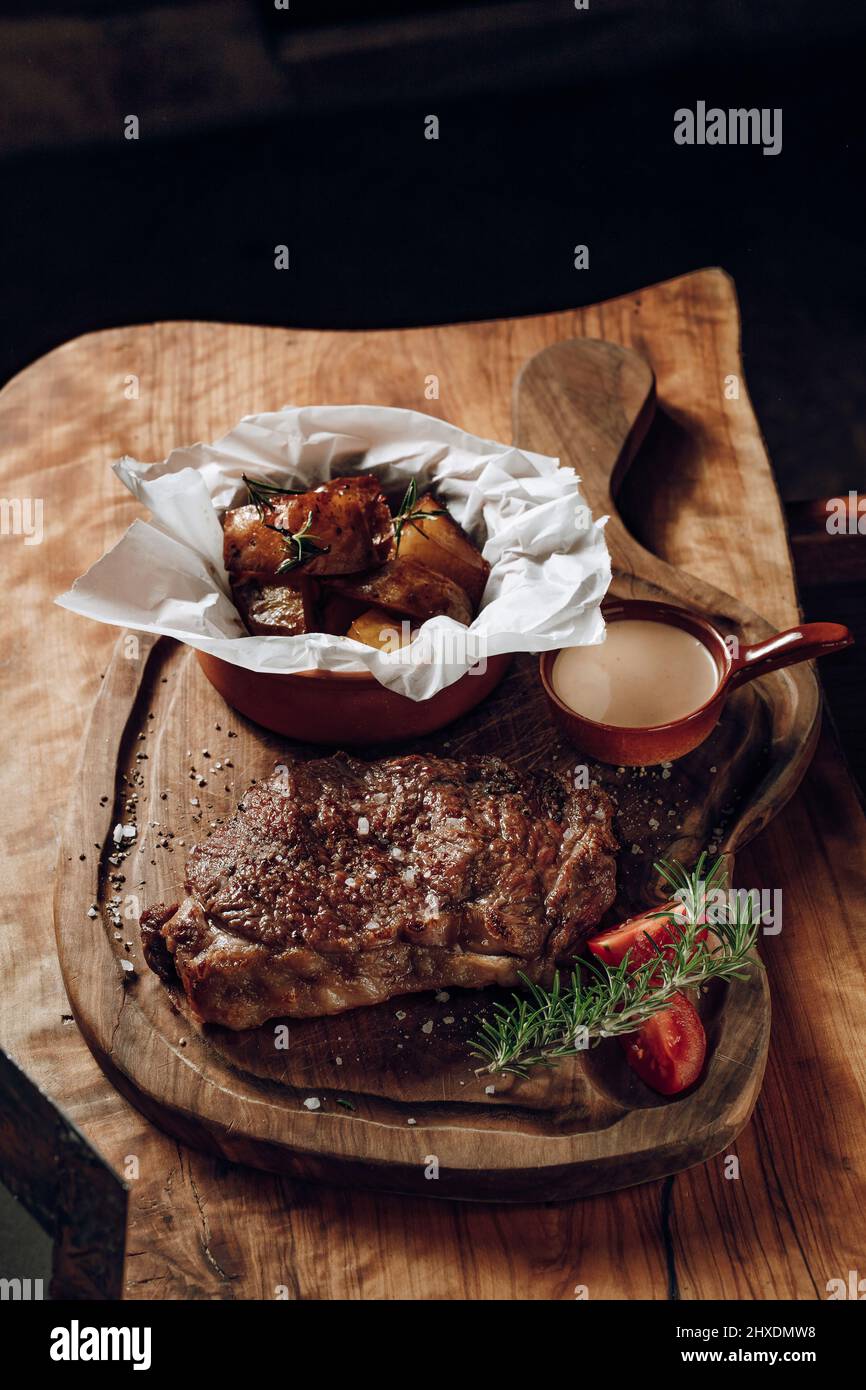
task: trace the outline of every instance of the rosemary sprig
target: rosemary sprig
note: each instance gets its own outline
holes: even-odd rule
[[[412,477],[400,506],[393,519],[396,553],[399,553],[403,530],[408,525],[416,525],[420,521],[448,515],[447,510],[432,510],[418,509],[417,504],[418,498],[416,481]]]
[[[301,490],[288,488],[249,478],[246,474],[242,474],[242,479],[248,490],[251,503],[256,506],[259,516],[263,518],[265,511],[273,506],[275,497],[290,495],[300,495]]]
[[[590,1041],[635,1032],[655,1014],[669,1006],[673,995],[716,979],[744,978],[750,965],[761,917],[754,919],[751,897],[719,910],[713,923],[715,941],[697,940],[697,934],[706,921],[706,901],[711,891],[720,887],[725,877],[724,859],[717,859],[704,878],[705,854],[690,875],[678,864],[663,860],[653,866],[676,892],[685,909],[684,922],[671,924],[672,939],[661,946],[650,938],[657,956],[631,971],[628,954],[616,969],[589,959],[578,962],[565,986],[558,971],[549,990],[521,975],[528,995],[513,995],[513,1005],[495,1004],[492,1015],[480,1018],[480,1032],[472,1044],[471,1055],[481,1060],[477,1073],[508,1073],[525,1077],[534,1066],[555,1066],[558,1060],[584,1052]],[[652,916],[669,917],[669,911],[662,910]]]
[[[704,870],[708,855],[704,850],[700,856],[691,874],[677,861],[664,859],[654,863],[654,868],[673,891],[673,896],[683,905],[686,923],[693,923],[695,930],[705,922],[708,899],[725,884],[727,876],[725,856],[719,856],[705,875]],[[663,908],[649,915],[656,917],[665,917],[669,915],[668,909]]]
[[[331,546],[319,544],[319,538],[311,533],[313,513],[310,509],[303,527],[294,533],[281,526],[272,526],[268,528],[278,532],[283,538],[289,548],[290,553],[277,568],[276,573],[278,575],[291,571],[315,556],[328,553]]]
[[[277,575],[291,571],[315,555],[328,553],[330,547],[319,543],[319,538],[311,534],[312,509],[308,514],[303,527],[294,533],[282,526],[265,523],[269,528],[281,534],[289,549],[289,554],[276,569]],[[260,519],[264,520],[266,512],[273,508],[275,497],[302,495],[302,490],[288,488],[249,478],[245,473],[241,475],[247,487],[251,502],[256,506]]]

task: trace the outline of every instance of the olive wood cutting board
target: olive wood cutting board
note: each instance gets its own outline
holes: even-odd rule
[[[136,921],[142,907],[181,897],[185,852],[230,812],[252,780],[267,776],[289,751],[306,752],[236,716],[205,680],[192,651],[166,639],[124,633],[118,642],[85,736],[75,798],[61,842],[54,924],[64,979],[78,1025],[107,1075],[144,1113],[179,1139],[230,1159],[304,1178],[441,1197],[512,1201],[560,1199],[628,1186],[699,1163],[729,1144],[747,1121],[762,1083],[771,1017],[765,972],[757,961],[748,979],[711,989],[701,1002],[710,1048],[704,1077],[689,1094],[670,1101],[656,1096],[630,1071],[615,1041],[526,1079],[477,1076],[467,1049],[493,991],[414,995],[328,1019],[279,1022],[240,1034],[192,1021],[181,990],[166,988],[143,964]],[[803,665],[766,676],[733,694],[711,739],[671,767],[639,769],[592,768],[615,797],[620,842],[618,913],[661,900],[652,864],[663,853],[691,863],[707,845],[732,856],[781,809],[805,773],[817,739],[820,699],[813,669]],[[753,642],[769,635],[770,625],[738,601],[663,563],[635,542],[616,515],[615,494],[653,415],[653,377],[642,357],[610,343],[581,339],[549,346],[526,364],[515,386],[515,442],[573,465],[595,515],[607,514],[616,596],[663,597],[708,614],[721,629]],[[519,657],[488,700],[455,724],[410,747],[449,754],[495,753],[528,770],[580,754],[563,746],[547,712],[533,658]],[[131,849],[116,854],[111,829],[119,823],[138,827]]]

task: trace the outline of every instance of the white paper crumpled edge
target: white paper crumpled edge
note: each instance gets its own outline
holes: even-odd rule
[[[136,520],[117,544],[55,601],[63,607],[101,622],[167,635],[238,666],[261,672],[369,670],[381,683],[413,699],[426,699],[455,681],[479,659],[503,653],[532,652],[601,642],[605,631],[600,606],[611,578],[602,520],[592,521],[573,470],[559,467],[556,459],[475,437],[439,419],[408,410],[365,405],[290,408],[246,417],[218,442],[174,449],[163,463],[147,465],[125,457],[113,466],[118,477],[151,512],[152,521]],[[233,603],[223,560],[222,511],[246,501],[243,472],[266,481],[307,489],[340,474],[374,472],[386,490],[400,491],[415,477],[419,494],[431,488],[479,546],[492,567],[479,612],[469,629],[444,616],[427,620],[407,647],[389,654],[344,637],[325,635],[249,636]]]

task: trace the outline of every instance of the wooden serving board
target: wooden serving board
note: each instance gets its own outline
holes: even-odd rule
[[[680,1100],[662,1102],[629,1071],[615,1043],[526,1080],[476,1076],[468,1045],[494,994],[415,995],[334,1018],[288,1023],[288,1047],[274,1025],[242,1034],[193,1024],[180,990],[168,991],[142,963],[136,920],[142,907],[179,897],[186,851],[214,822],[229,814],[249,783],[270,773],[291,746],[235,716],[203,678],[191,651],[168,641],[124,635],[116,647],[85,739],[77,796],[62,843],[54,921],[64,979],[78,1024],[105,1071],[141,1110],[180,1139],[238,1161],[310,1178],[433,1196],[499,1200],[548,1200],[628,1186],[702,1161],[728,1144],[747,1121],[760,1087],[770,1031],[766,977],[758,962],[748,980],[709,992],[703,1004],[710,1042],[710,1060],[699,1087]],[[619,913],[659,899],[651,862],[664,852],[689,863],[708,844],[732,854],[779,810],[805,773],[816,740],[819,699],[814,674],[802,665],[735,692],[712,739],[669,769],[593,768],[617,801],[620,840]],[[754,641],[771,630],[761,618],[720,592],[663,564],[635,543],[615,515],[614,494],[653,414],[653,374],[638,355],[605,342],[577,341],[546,348],[526,365],[516,386],[516,442],[574,465],[595,513],[607,512],[617,595],[669,597],[711,615],[722,629]],[[543,701],[533,659],[519,657],[499,689],[468,717],[418,745],[453,755],[493,751],[529,770],[577,754],[560,743]],[[119,822],[139,827],[133,850],[113,864],[111,828]]]

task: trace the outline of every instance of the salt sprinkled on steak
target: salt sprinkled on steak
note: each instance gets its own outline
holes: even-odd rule
[[[557,959],[574,951],[612,903],[616,889],[610,803],[599,788],[574,789],[556,774],[524,775],[497,758],[448,759],[416,754],[367,763],[340,755],[290,765],[280,776],[250,788],[235,815],[192,851],[187,864],[186,897],[179,910],[155,908],[141,918],[146,958],[162,975],[170,957],[198,1018],[236,1029],[256,1026],[273,1017],[328,1015],[418,990],[518,984],[521,971],[537,981],[550,978]]]

